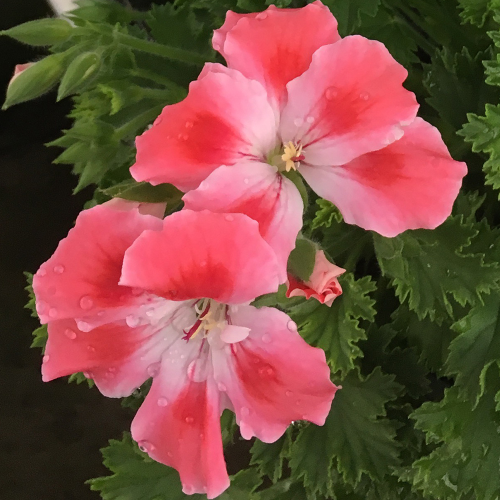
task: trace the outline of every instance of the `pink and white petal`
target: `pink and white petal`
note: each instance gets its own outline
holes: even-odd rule
[[[264,12],[250,15],[240,15],[228,12],[226,21],[220,30],[215,31],[213,44],[226,60],[229,67],[238,70],[250,79],[256,80],[264,85],[273,104],[283,105],[286,100],[286,84],[306,71],[310,64],[313,53],[322,46],[335,43],[340,39],[337,29],[337,21],[326,6],[318,1],[299,9],[281,9],[271,6]]]
[[[122,211],[103,204],[81,212],[77,219],[75,226],[59,244],[52,257],[42,265],[33,278],[33,287],[36,298],[37,311],[42,323],[59,319],[79,317],[96,314],[110,308],[131,306],[142,300],[139,296],[142,292],[118,285],[125,251],[144,230],[157,230],[162,228],[162,221],[156,217],[141,214],[136,210]]]
[[[379,149],[403,136],[403,127],[414,120],[418,107],[414,94],[404,88],[402,84],[407,75],[406,69],[395,60],[382,43],[359,36],[349,36],[332,45],[324,46],[317,50],[307,71],[287,85],[289,100],[282,114],[281,133],[284,142],[300,140],[304,148],[305,162],[314,165],[337,165],[346,163],[363,154]]]
[[[420,228],[433,229],[442,223],[449,215],[462,183],[462,179],[467,172],[466,164],[452,159],[437,129],[418,117],[410,126],[406,127],[404,136],[399,140],[380,150],[360,156],[346,165],[330,167],[301,167],[301,171],[307,181],[316,193],[335,204],[339,209],[347,223],[355,224],[365,229],[372,230],[386,237],[393,237],[406,230]]]
[[[266,91],[258,82],[247,79],[239,71],[229,70],[215,70],[212,65],[210,71],[202,72],[202,78],[190,84],[188,96],[179,103],[165,107],[153,126],[136,139],[137,153],[136,162],[130,169],[132,176],[139,181],[147,181],[153,184],[170,183],[184,191],[196,188],[213,170],[221,165],[230,165],[245,157],[263,158],[276,144],[277,117],[267,101]]]
[[[137,210],[140,214],[147,215],[152,215],[158,218],[163,219],[165,212],[167,204],[166,202],[158,203],[149,203],[132,201],[120,198],[114,198],[103,204],[110,207],[114,209],[128,211],[133,210]]]
[[[206,493],[208,498],[215,498],[229,486],[229,480],[224,460],[220,424],[221,405],[218,391],[213,381],[210,367],[203,377],[191,379],[187,373],[193,373],[192,363],[209,362],[208,344],[181,340],[175,344],[163,358],[160,373],[153,381],[152,387],[132,423],[132,435],[142,450],[148,453],[154,460],[175,468],[179,473],[185,494]]]
[[[337,388],[330,380],[330,371],[327,365],[324,352],[320,349],[309,346],[299,335],[295,324],[287,315],[277,309],[264,307],[259,310],[249,305],[230,309],[231,322],[235,325],[250,328],[250,335],[244,340],[238,343],[230,344],[223,349],[213,349],[214,376],[220,390],[225,390],[234,408],[242,436],[247,440],[254,436],[265,442],[274,442],[282,435],[291,422],[298,420],[307,420],[323,426]]]
[[[280,282],[286,282],[286,268],[289,255],[295,246],[296,237],[302,226],[303,203],[299,192],[294,183],[277,172],[276,167],[259,162],[244,161],[230,167],[222,166],[216,170],[195,190],[189,192],[183,198],[186,209],[199,210],[207,209],[213,212],[226,213],[243,213],[258,222],[261,235],[266,240],[276,253],[280,269]]]
[[[274,251],[261,237],[257,222],[242,214],[222,214],[205,211],[184,210],[171,215],[164,220],[163,230],[158,232],[150,231],[143,233],[126,252],[120,283],[127,286],[144,288],[155,294],[171,300],[180,301],[201,298],[211,298],[223,303],[237,304],[249,301],[262,294],[276,291],[279,285],[278,264]]]

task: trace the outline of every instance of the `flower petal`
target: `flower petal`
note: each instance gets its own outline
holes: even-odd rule
[[[130,327],[128,318],[101,325],[89,331],[82,331],[79,327],[80,322],[70,319],[51,321],[48,325],[48,337],[42,369],[43,380],[47,382],[56,378],[83,371],[88,378],[93,378],[101,393],[109,397],[122,397],[130,394],[150,377],[154,377],[159,370],[161,357],[167,348],[184,334],[182,328],[188,326],[194,317],[184,314],[187,310],[191,311],[191,307],[187,308],[177,302],[166,301],[162,298],[163,306],[160,312],[165,319],[161,322],[151,324],[148,319]]]
[[[273,250],[261,237],[257,222],[242,214],[219,214],[206,211],[197,212],[184,210],[173,214],[164,220],[163,230],[158,232],[150,231],[143,233],[126,252],[120,283],[129,286],[143,288],[171,300],[187,300],[197,298],[211,298],[223,303],[241,303],[249,301],[262,294],[276,291],[279,285],[277,260]]]
[[[179,341],[163,359],[160,373],[153,381],[152,387],[132,423],[132,435],[142,449],[148,453],[151,458],[174,468],[178,471],[186,494],[205,493],[209,499],[216,497],[230,485],[226,469],[223,454],[220,424],[220,415],[221,411],[218,392],[209,373],[205,380],[194,381],[187,377],[190,365],[209,353],[200,353],[200,343]],[[181,359],[175,351],[184,353],[185,357]]]
[[[261,235],[266,240],[276,253],[280,268],[280,279],[283,283],[286,279],[286,268],[289,255],[295,246],[296,237],[302,226],[303,203],[299,191],[291,181],[277,172],[275,167],[263,163],[246,161],[238,163],[231,167],[222,166],[216,170],[195,190],[189,192],[183,198],[186,208],[196,210],[207,209],[214,212],[235,213],[241,213],[247,215],[258,222]]]
[[[290,423],[296,420],[307,420],[322,426],[330,409],[331,403],[337,388],[330,380],[330,371],[326,363],[324,352],[320,349],[309,346],[299,335],[295,324],[287,315],[277,309],[264,307],[260,309],[249,306],[239,306],[230,310],[231,324],[251,328],[250,335],[244,340],[219,350],[213,349],[214,376],[220,390],[225,390],[234,408],[242,436],[246,439],[255,436],[265,442],[273,442],[282,435]]]
[[[418,109],[414,94],[401,86],[407,75],[406,69],[396,62],[382,43],[357,36],[349,36],[332,45],[324,46],[316,51],[309,69],[287,85],[289,100],[282,114],[281,133],[284,142],[301,140],[306,163],[316,165],[336,165],[343,164],[362,154],[380,149],[403,135],[402,127],[412,122]]]
[[[466,164],[452,159],[437,129],[418,117],[410,126],[406,127],[402,138],[381,150],[366,154],[345,165],[333,167],[308,167],[304,166],[301,170],[306,180],[317,193],[337,206],[347,223],[355,224],[365,229],[376,231],[385,237],[392,237],[408,229],[426,228],[432,229],[438,226],[450,215],[453,203],[459,192],[463,177],[467,171]]]
[[[266,11],[255,14],[239,14],[229,11],[223,26],[214,32],[213,45],[225,58],[230,68],[237,69],[247,77],[260,82],[266,87],[271,102],[283,104],[286,99],[286,83],[302,74],[309,67],[313,53],[321,46],[337,42],[340,38],[337,29],[337,21],[326,6],[317,1],[299,9],[278,9],[271,5]]]
[[[261,158],[275,145],[276,138],[277,118],[268,102],[265,90],[258,82],[247,79],[237,71],[227,69],[218,71],[211,65],[209,71],[202,72],[202,78],[190,84],[188,96],[179,103],[165,107],[151,128],[136,139],[137,153],[136,163],[130,169],[132,176],[139,181],[147,181],[153,184],[171,183],[183,191],[196,188],[213,170],[223,164],[230,165],[244,157]]]
[[[56,319],[73,318],[96,314],[100,310],[136,304],[140,298],[137,291],[117,285],[120,277],[124,252],[145,229],[157,230],[162,228],[162,221],[156,217],[141,214],[136,210],[117,210],[109,206],[101,205],[81,212],[77,219],[75,226],[61,242],[51,258],[43,264],[33,278],[33,287],[37,301],[37,310],[42,324]]]

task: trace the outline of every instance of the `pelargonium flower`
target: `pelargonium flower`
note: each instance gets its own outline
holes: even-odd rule
[[[331,263],[326,257],[323,250],[317,250],[315,256],[315,261],[313,271],[307,281],[303,281],[289,273],[288,274],[286,297],[291,297],[302,296],[307,298],[314,298],[324,305],[331,306],[334,300],[343,293],[337,277],[343,274],[345,270]]]
[[[151,129],[137,139],[137,159],[130,171],[136,180],[154,184],[171,183],[187,193],[183,199],[189,209],[244,213],[260,222],[262,235],[274,248],[280,260],[282,281],[286,281],[286,262],[302,222],[302,200],[287,171],[299,172],[315,192],[336,205],[346,221],[390,237],[408,229],[437,227],[449,215],[467,166],[452,159],[437,129],[416,116],[418,106],[414,94],[402,87],[408,73],[390,54],[382,43],[359,36],[339,37],[336,19],[321,2],[317,1],[299,9],[281,9],[271,6],[264,12],[244,15],[228,12],[224,25],[214,33],[213,45],[226,59],[228,66],[207,63],[197,81],[191,83],[188,96],[182,102],[165,107]]]
[[[261,237],[257,222],[241,214],[218,214],[185,210],[162,219],[119,205],[101,205],[82,212],[66,239],[61,241],[53,256],[40,267],[33,280],[37,309],[42,323],[48,323],[48,337],[42,369],[44,382],[79,371],[92,378],[101,392],[110,397],[127,396],[152,376],[152,386],[132,423],[132,436],[151,457],[178,470],[186,494],[205,492],[209,498],[214,498],[228,487],[229,481],[224,461],[219,415],[225,407],[234,410],[243,438],[255,436],[265,442],[272,442],[279,438],[292,421],[303,419],[323,425],[336,390],[322,350],[309,346],[299,335],[295,324],[285,313],[273,308],[256,308],[247,304],[259,295],[274,291],[278,288],[277,261],[274,251]]]

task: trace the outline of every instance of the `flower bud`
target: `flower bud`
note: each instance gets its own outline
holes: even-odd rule
[[[9,82],[9,85],[24,71],[35,63],[31,62],[27,62],[29,63],[19,64],[15,66],[14,73]]]
[[[71,35],[73,28],[68,22],[62,19],[39,19],[41,20],[30,21],[6,30],[0,32],[0,34],[6,35],[18,41],[35,46],[41,46],[52,45],[66,40]]]
[[[91,52],[87,52],[81,54],[72,61],[68,67],[62,79],[59,87],[57,99],[58,101],[71,94],[88,82],[97,74],[101,65],[101,60],[98,54]]]
[[[317,249],[315,257],[314,268],[309,278],[305,282],[289,273],[288,277],[286,297],[304,296],[307,299],[313,297],[327,306],[331,306],[335,298],[342,294],[342,290],[337,278],[346,271],[345,270],[329,262],[325,256],[323,251]]]

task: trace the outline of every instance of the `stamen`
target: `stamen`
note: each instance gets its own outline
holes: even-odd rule
[[[296,143],[289,141],[284,147],[284,152],[281,158],[285,163],[285,170],[288,172],[292,170],[297,170],[300,161],[304,160],[305,156],[302,154],[302,149],[303,147],[300,141]]]
[[[191,340],[203,330],[206,337],[209,331],[215,328],[223,329],[227,324],[226,314],[227,306],[210,299],[202,299],[195,304],[194,308],[198,315],[197,319],[193,325],[188,331],[184,330],[185,336],[182,338],[187,341]]]

